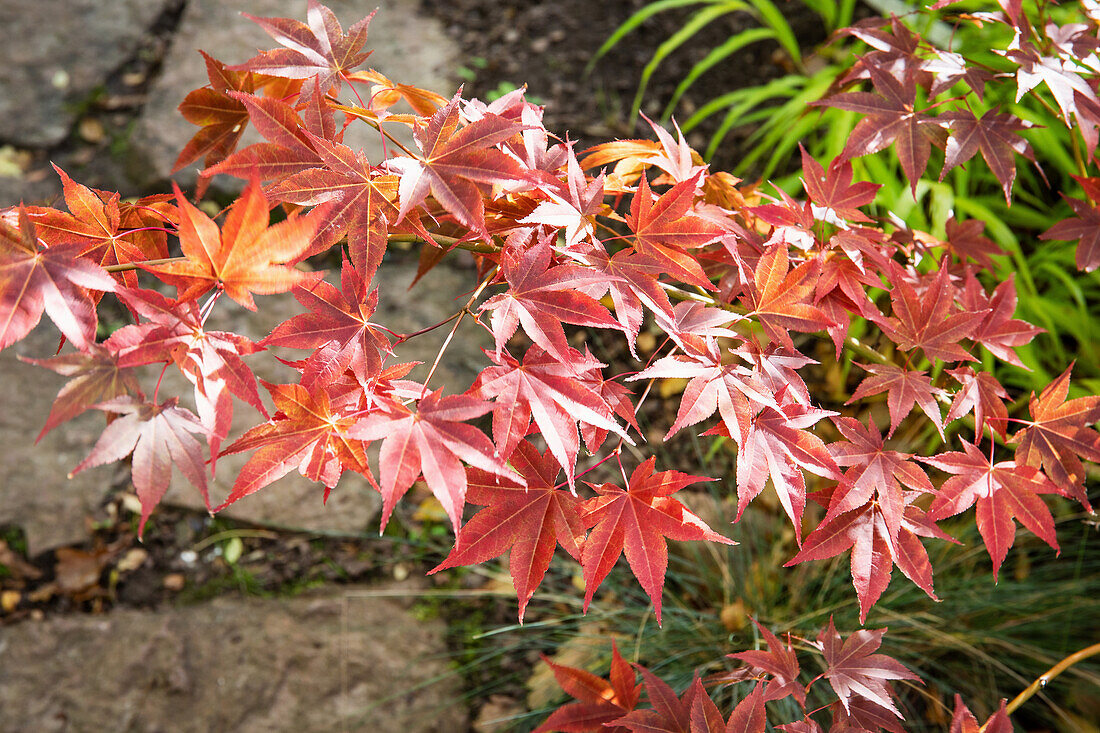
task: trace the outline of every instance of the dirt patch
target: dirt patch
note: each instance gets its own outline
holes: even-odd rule
[[[609,52],[586,74],[584,69],[599,48],[622,22],[648,3],[643,0],[560,0],[552,3],[535,0],[422,0],[422,8],[444,21],[447,33],[461,45],[466,80],[464,95],[484,98],[525,83],[530,98],[536,98],[546,106],[544,121],[550,131],[579,141],[581,148],[616,137],[653,136],[643,121],[631,128],[627,120],[638,83],[656,48],[683,25],[695,7],[664,12],[651,17]],[[705,102],[727,91],[776,79],[790,70],[787,58],[772,41],[754,44],[707,71],[682,98],[674,116],[683,120]],[[681,81],[706,53],[732,35],[757,25],[747,13],[731,13],[710,24],[660,64],[650,80],[642,111],[656,120]],[[804,48],[824,40],[824,28],[819,18],[797,0],[776,1]],[[738,146],[744,139],[731,134],[713,162],[722,168],[730,165],[740,157]],[[694,130],[688,138],[693,147],[702,150],[719,119]]]

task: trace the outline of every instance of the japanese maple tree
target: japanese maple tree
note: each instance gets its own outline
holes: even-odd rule
[[[1058,551],[1054,517],[1074,501],[1091,511],[1087,480],[1100,459],[1100,396],[1071,396],[1072,365],[1038,395],[1011,394],[988,365],[1023,366],[1016,351],[1041,330],[1014,317],[1015,283],[995,280],[990,259],[998,253],[977,219],[951,220],[943,240],[871,214],[877,184],[853,179],[852,158],[892,147],[913,190],[940,148],[943,172],[984,159],[1011,200],[1018,159],[1033,160],[1021,119],[1004,110],[981,110],[983,84],[1016,83],[1020,97],[1045,84],[1093,167],[1100,110],[1096,28],[1035,26],[1012,0],[979,21],[1011,25],[1019,39],[1004,56],[1019,68],[1010,81],[956,73],[896,19],[857,27],[872,47],[845,82],[867,88],[840,91],[819,102],[864,115],[840,158],[818,161],[802,150],[803,197],[748,184],[706,166],[681,136],[653,124],[656,140],[614,141],[581,153],[543,127],[541,109],[517,90],[490,103],[411,87],[366,68],[370,16],[344,31],[328,7],[309,0],[306,21],[252,17],[280,45],[235,65],[205,54],[210,84],[187,95],[180,112],[199,127],[176,164],[204,160],[197,196],[215,174],[237,176],[247,183],[223,216],[210,217],[181,191],[131,202],[80,185],[61,170],[66,209],[26,205],[0,212],[0,349],[19,342],[47,315],[65,337],[61,355],[29,360],[68,377],[43,431],[92,408],[111,418],[91,453],[74,471],[128,457],[144,523],[165,492],[174,466],[216,512],[295,471],[319,483],[318,499],[327,498],[345,472],[361,473],[383,496],[382,524],[418,479],[439,499],[455,529],[455,547],[435,570],[486,562],[507,552],[522,621],[559,546],[580,565],[585,609],[623,555],[660,619],[670,540],[733,544],[745,508],[771,486],[800,546],[788,565],[848,555],[862,623],[890,583],[893,568],[935,599],[927,542],[953,541],[939,522],[971,510],[996,574],[1013,544],[1017,523]],[[803,684],[797,651],[761,626],[768,648],[734,655],[744,666],[724,679],[697,680],[680,695],[642,666],[642,684],[615,649],[609,680],[556,664],[553,673],[576,701],[553,713],[543,730],[764,731],[772,701],[793,696],[803,714],[780,728],[815,732],[827,713],[833,731],[901,730],[892,682],[916,675],[878,650],[883,630],[839,633],[831,622],[815,640],[798,639],[798,651],[820,654],[825,672]],[[640,431],[636,413],[657,380],[683,380],[668,438],[684,430],[723,437],[737,448],[736,475],[719,489],[737,500],[732,525],[709,526],[681,500],[702,478],[657,463]],[[403,335],[374,320],[380,295],[371,286],[394,239],[420,243],[422,278],[442,259],[465,249],[479,263],[468,301],[446,321]],[[394,363],[394,344],[470,318],[485,329],[495,344],[471,385],[410,380],[411,364]],[[264,296],[290,292],[304,309],[263,335],[210,331],[205,324],[215,307],[264,308]],[[1086,200],[1068,197],[1075,213],[1042,236],[1079,241],[1077,263],[1087,271],[1100,266],[1096,229],[1100,176],[1080,175]],[[641,330],[660,335],[647,362],[615,375],[602,354],[571,338],[566,326],[600,331],[638,358]],[[301,350],[296,383],[262,384],[274,409],[266,407],[248,362],[275,346]],[[822,357],[851,370],[843,405],[813,394],[805,378]],[[221,455],[248,452],[249,457],[225,500],[210,499],[208,475]],[[386,140],[385,156],[374,160],[344,142],[350,125],[368,125]],[[97,303],[116,297],[134,321],[106,337],[98,336]],[[754,687],[728,715],[718,709],[707,686],[754,682]],[[184,374],[194,392],[162,397],[160,377],[170,368]],[[256,424],[241,435],[228,434],[235,400],[256,413]],[[836,698],[825,710],[805,710],[807,689],[828,684]],[[959,700],[951,730],[979,730],[975,717]],[[980,730],[1009,730],[1004,707]],[[912,436],[922,432],[938,447],[919,456]],[[248,124],[265,140],[237,149]],[[339,287],[314,267],[337,267]]]

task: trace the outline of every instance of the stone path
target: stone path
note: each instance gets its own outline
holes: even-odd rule
[[[371,589],[330,588],[315,596],[272,600],[221,598],[198,606],[141,611],[118,608],[104,615],[66,615],[0,628],[0,731],[134,731],[318,731],[335,730],[409,731],[464,730],[468,724],[458,681],[447,673],[442,623],[417,620],[402,603],[371,596]],[[50,199],[61,189],[47,162],[61,162],[77,180],[129,193],[165,186],[176,153],[195,131],[175,110],[187,92],[207,82],[199,47],[232,64],[276,45],[260,28],[238,14],[304,18],[306,0],[40,0],[0,4],[0,206]],[[24,530],[31,554],[87,540],[87,524],[111,488],[126,483],[125,469],[112,465],[65,477],[90,450],[103,426],[103,415],[91,412],[33,442],[64,378],[19,360],[17,354],[45,358],[56,351],[58,335],[43,327],[26,340],[0,353],[0,522]],[[321,486],[293,476],[235,505],[228,515],[242,520],[312,530],[377,531],[379,498],[363,479],[346,476],[324,507]],[[450,93],[457,52],[435,20],[416,15],[417,0],[385,0],[369,30],[370,65],[397,79]],[[105,143],[86,157],[72,151],[91,104],[129,62],[149,51],[150,29],[174,26],[162,63],[147,66],[158,74],[141,87],[142,100],[111,155]],[[452,300],[477,284],[462,264],[442,266],[432,285],[404,295],[416,265],[398,263],[383,270],[381,321],[398,331],[412,331],[446,318],[457,306]],[[217,311],[210,327],[236,330],[258,339],[300,307],[289,295],[266,298],[260,317],[231,307]],[[463,328],[431,385],[464,390],[486,339],[476,328]],[[431,362],[445,331],[409,342],[401,358]],[[347,28],[373,7],[357,0],[326,0]],[[246,455],[223,459],[218,474],[223,496]],[[195,490],[186,485],[171,488],[167,501],[202,506]],[[349,135],[346,141],[378,158],[372,134]],[[251,357],[261,377],[279,380],[270,356]],[[238,404],[237,430],[257,421],[250,408]],[[165,388],[186,392],[183,378]],[[185,186],[193,170],[177,177]]]
[[[407,603],[372,595],[372,589],[350,587],[315,595],[267,600],[219,598],[202,605],[155,611],[116,610],[101,616],[65,616],[0,628],[0,732],[180,731],[273,732],[368,730],[377,733],[410,733],[465,730],[465,706],[456,703],[460,685],[441,653],[443,622],[418,620],[407,613]]]

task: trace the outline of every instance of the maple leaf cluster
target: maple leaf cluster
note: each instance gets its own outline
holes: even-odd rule
[[[986,366],[995,361],[1022,367],[1017,351],[1040,331],[1015,317],[1014,280],[991,283],[990,254],[997,251],[978,220],[949,220],[945,239],[874,221],[866,212],[879,186],[854,179],[851,158],[896,144],[903,169],[913,182],[925,168],[930,144],[947,146],[947,169],[981,152],[1010,196],[1016,155],[1031,156],[1011,115],[917,112],[917,87],[932,98],[961,77],[981,95],[981,74],[953,75],[898,21],[852,29],[875,48],[852,73],[876,91],[838,93],[824,102],[866,114],[843,155],[827,162],[802,152],[803,197],[764,191],[705,165],[680,134],[652,124],[655,140],[614,141],[580,153],[544,128],[540,109],[517,90],[489,104],[418,89],[362,69],[370,17],[344,31],[329,9],[310,0],[306,20],[254,18],[282,46],[234,66],[206,56],[210,84],[188,96],[180,111],[201,128],[179,156],[179,167],[204,157],[199,189],[214,175],[236,175],[248,183],[223,216],[211,217],[179,191],[129,202],[62,177],[67,209],[21,207],[0,213],[0,349],[18,342],[47,314],[72,349],[38,363],[68,377],[43,432],[91,408],[115,417],[78,470],[131,456],[132,476],[145,522],[166,489],[174,465],[217,511],[296,471],[333,491],[347,470],[364,475],[383,497],[383,528],[403,495],[420,479],[442,504],[456,533],[455,547],[436,570],[488,561],[507,552],[521,619],[559,546],[582,567],[586,607],[622,555],[660,615],[669,539],[730,543],[673,495],[705,478],[658,467],[652,456],[623,465],[641,436],[636,413],[658,380],[684,383],[666,440],[685,429],[723,437],[737,447],[736,520],[770,484],[799,544],[789,565],[848,554],[862,621],[890,582],[893,566],[934,599],[933,570],[923,540],[951,540],[938,523],[972,508],[996,574],[1013,542],[1018,523],[1058,550],[1049,496],[1072,498],[1088,509],[1087,466],[1100,461],[1100,396],[1070,397],[1070,369],[1018,406]],[[421,242],[420,278],[456,249],[471,252],[479,268],[469,301],[449,320],[401,335],[373,320],[380,294],[372,286],[392,240]],[[472,385],[436,385],[407,378],[414,364],[394,362],[394,345],[467,317],[484,327],[495,343]],[[210,313],[230,300],[249,310],[263,307],[254,297],[289,291],[305,309],[262,338],[205,329]],[[879,675],[838,671],[830,677],[844,715],[861,721],[896,713]],[[617,377],[565,327],[613,333],[638,360],[643,329],[664,339],[643,365]],[[812,353],[851,370],[851,400],[828,410],[812,394],[805,375],[819,363],[803,351],[823,341],[832,347]],[[246,360],[272,346],[301,350],[296,383],[259,385]],[[1065,97],[1057,80],[1093,72],[1063,65],[1061,76],[1043,76],[1070,116],[1093,129],[1094,79]],[[1082,236],[1080,265],[1095,268],[1089,204],[1077,203],[1078,216],[1050,229],[1049,236]],[[667,715],[718,721],[701,691],[686,700],[647,686]],[[209,478],[220,455],[251,454],[223,502],[211,499]],[[842,644],[832,628],[819,642],[827,657],[860,657],[877,646],[877,632],[859,632]],[[107,292],[120,300],[134,322],[98,340],[96,305]],[[345,145],[344,130],[352,124],[372,126],[387,143],[381,160]],[[193,385],[193,395],[148,396],[142,384],[175,368]],[[622,480],[584,481],[586,453],[615,460]],[[911,453],[913,426],[935,428],[944,449],[922,457]],[[257,411],[263,420],[239,437],[228,434],[236,400]],[[339,249],[339,286],[311,268]],[[614,694],[625,711],[638,699],[620,668]],[[1018,76],[1022,92],[1048,65],[1040,58]],[[792,684],[786,672],[776,674],[757,702]],[[240,131],[249,124],[265,140],[239,149]],[[1076,31],[1062,29],[1059,43],[1089,46]],[[1020,69],[1032,47],[1020,42]],[[377,450],[377,477],[367,456]]]
[[[841,31],[864,42],[871,47],[838,82],[839,88],[868,83],[872,91],[839,92],[815,103],[858,113],[863,116],[848,139],[843,156],[849,158],[873,153],[893,146],[904,175],[913,189],[928,167],[933,146],[944,151],[940,181],[954,168],[965,164],[979,154],[1002,187],[1006,203],[1011,203],[1018,156],[1035,163],[1033,146],[1021,133],[1037,126],[1034,122],[1007,111],[989,100],[989,90],[1014,83],[1016,104],[1028,95],[1070,131],[1079,161],[1078,174],[1070,174],[1080,185],[1088,201],[1062,195],[1078,216],[1060,221],[1041,235],[1041,239],[1078,240],[1076,267],[1090,272],[1100,266],[1100,242],[1096,225],[1100,220],[1100,179],[1086,175],[1085,161],[1093,161],[1100,136],[1100,43],[1095,34],[1096,8],[1083,7],[1081,22],[1056,23],[1040,9],[1038,22],[1031,21],[1020,0],[998,0],[1000,13],[962,13],[957,20],[978,25],[993,23],[1011,29],[1011,40],[1002,48],[992,49],[1004,63],[995,69],[924,40],[898,19],[867,19]],[[996,247],[979,236],[960,236],[955,251],[987,263],[989,255],[998,253]],[[954,4],[959,0],[940,0],[929,8],[934,11]]]
[[[647,667],[625,661],[613,640],[609,679],[600,678],[590,672],[558,664],[544,657],[562,689],[577,700],[558,707],[536,731],[558,730],[579,733],[606,731],[674,731],[678,733],[764,733],[770,724],[780,730],[796,733],[823,733],[819,712],[826,709],[832,718],[829,732],[884,731],[904,733],[891,680],[920,681],[916,675],[894,659],[877,651],[886,629],[857,631],[843,639],[831,621],[814,640],[800,640],[800,647],[819,655],[825,671],[804,684],[802,666],[789,634],[785,643],[757,622],[757,628],[767,648],[727,655],[743,666],[701,679],[698,674],[681,696]],[[750,682],[752,689],[743,695],[726,718],[707,689]],[[765,704],[792,697],[802,711],[800,718],[779,723]],[[824,679],[835,697],[815,709],[807,710],[807,701],[812,692],[823,698],[815,684]],[[974,720],[968,709],[957,700],[956,723],[951,733],[965,733],[971,729],[960,727]],[[649,707],[641,707],[643,686]],[[643,684],[636,684],[636,672],[642,675]]]

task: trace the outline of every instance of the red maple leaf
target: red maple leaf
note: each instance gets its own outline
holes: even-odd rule
[[[738,457],[736,471],[739,521],[747,505],[760,494],[769,478],[783,508],[793,524],[797,543],[801,544],[801,524],[806,501],[803,469],[827,478],[840,479],[840,470],[822,440],[805,429],[833,413],[797,404],[785,404],[779,410],[766,406],[751,422],[745,439],[738,442]],[[727,426],[723,424],[706,434],[728,434]]]
[[[838,465],[850,467],[844,474],[842,483],[831,499],[823,524],[843,513],[863,506],[874,499],[883,515],[892,539],[896,540],[907,503],[903,485],[917,492],[934,493],[933,486],[922,468],[910,460],[913,455],[884,449],[883,438],[872,416],[866,429],[858,419],[847,417],[835,417],[833,423],[848,442],[831,443],[828,447]]]
[[[155,291],[123,288],[117,294],[131,311],[149,319],[147,323],[127,326],[115,332],[107,343],[117,353],[119,364],[124,367],[135,366],[163,361],[175,364],[194,385],[197,411],[207,429],[212,456],[216,456],[221,441],[228,435],[233,415],[232,394],[253,407],[266,417],[267,413],[259,396],[254,375],[241,357],[262,349],[245,337],[229,332],[205,330],[202,311],[196,301],[175,302]],[[212,472],[217,461],[211,459]]]
[[[692,725],[690,718],[693,699],[697,699],[697,693],[707,697],[697,677],[694,684],[685,691],[683,699],[679,698],[671,687],[645,667],[640,665],[635,665],[642,676],[648,700],[652,707],[648,709],[635,709],[613,722],[635,733],[651,732],[674,733],[709,733],[710,727],[705,719],[700,721],[704,726]],[[713,713],[718,713],[712,702]]]
[[[188,433],[205,433],[206,429],[193,413],[177,406],[178,399],[172,398],[157,405],[129,395],[98,404],[97,409],[118,415],[107,427],[87,457],[71,472],[71,476],[87,468],[119,460],[132,453],[132,481],[143,510],[138,530],[141,535],[146,521],[169,487],[173,463],[202,494],[206,507],[210,507],[205,471],[205,462],[201,445]]]
[[[765,733],[767,721],[767,712],[765,708],[762,688],[758,685],[752,692],[738,703],[732,712],[725,729],[725,733]]]
[[[1080,459],[1100,463],[1100,433],[1091,427],[1100,421],[1100,396],[1092,395],[1067,401],[1072,364],[1037,397],[1032,393],[1029,408],[1032,419],[1012,437],[1011,442],[1019,444],[1016,455],[1017,462],[1037,468],[1041,467],[1056,484],[1065,488],[1088,509],[1089,503],[1084,489],[1085,471]]]
[[[761,256],[755,269],[752,287],[743,299],[745,306],[759,321],[770,338],[793,352],[794,348],[789,331],[813,332],[825,329],[833,325],[833,321],[812,303],[818,270],[817,261],[806,261],[789,270],[788,248],[784,242],[770,248]]]
[[[757,687],[762,691],[762,702],[777,700],[793,695],[801,705],[805,704],[806,694],[805,687],[797,682],[801,669],[796,655],[791,646],[789,635],[786,646],[768,629],[754,619],[753,620],[768,646],[767,651],[757,649],[726,655],[730,658],[745,662],[748,666],[718,677],[716,681],[731,682],[764,677],[770,677],[765,684]]]
[[[1076,256],[1076,265],[1078,269],[1090,272],[1100,267],[1100,205],[1096,205],[1074,198],[1066,197],[1062,194],[1077,216],[1060,221],[1038,237],[1042,240],[1079,240]],[[1100,178],[1084,178],[1073,176],[1082,185],[1092,201],[1100,201]]]
[[[141,393],[132,369],[121,367],[111,341],[105,344],[89,343],[83,352],[59,355],[48,359],[20,358],[24,361],[47,368],[70,379],[59,392],[36,442],[58,425],[77,416],[94,405],[131,393]]]
[[[872,203],[877,191],[883,185],[869,182],[852,182],[853,168],[849,159],[837,158],[830,162],[827,172],[805,149],[800,143],[803,173],[802,180],[807,195],[814,205],[828,210],[818,217],[828,221],[829,212],[835,217],[854,222],[868,222],[872,220],[857,208]]]
[[[370,321],[376,307],[378,298],[377,290],[367,293],[368,283],[345,257],[341,273],[341,290],[323,280],[296,287],[291,293],[310,312],[297,315],[277,326],[260,344],[267,346],[278,346],[302,349],[317,349],[309,358],[311,375],[323,382],[351,367],[363,380],[381,370],[383,357],[392,352],[390,341],[379,327]],[[335,348],[319,349],[330,342]]]
[[[251,59],[229,69],[258,71],[274,76],[306,80],[308,86],[315,86],[319,93],[327,92],[333,85],[339,86],[341,78],[347,78],[348,72],[361,64],[372,53],[361,51],[367,39],[368,27],[374,12],[350,27],[346,36],[336,17],[329,8],[313,0],[308,1],[307,24],[294,19],[257,17],[243,12],[246,17],[260,25],[270,36],[285,47],[262,52]]]
[[[999,359],[1026,369],[1014,349],[1027,343],[1044,330],[1013,317],[1016,309],[1017,299],[1014,277],[1010,277],[996,287],[992,295],[987,295],[980,283],[969,272],[962,292],[961,303],[969,311],[986,313],[972,333],[971,338],[984,346]]]
[[[918,294],[897,266],[893,267],[891,298],[894,315],[885,322],[883,330],[902,350],[909,351],[920,348],[929,359],[940,359],[944,361],[976,361],[975,357],[958,344],[960,340],[971,337],[987,313],[985,309],[978,311],[959,311],[955,304],[956,289],[950,282],[950,278],[945,262],[922,294]]]
[[[571,351],[564,332],[563,323],[585,326],[618,329],[619,325],[604,306],[576,288],[598,281],[600,275],[589,268],[572,265],[551,266],[552,255],[551,244],[556,232],[521,250],[521,237],[509,237],[510,246],[502,254],[501,270],[509,286],[507,291],[489,298],[480,308],[492,312],[491,323],[498,354],[520,325],[533,342],[560,361],[569,363]]]
[[[209,168],[221,162],[235,150],[249,122],[249,110],[244,103],[234,96],[233,92],[252,94],[265,87],[268,95],[277,99],[298,92],[299,82],[279,80],[271,76],[229,70],[225,64],[200,50],[205,61],[209,85],[189,92],[178,108],[183,118],[200,128],[180,152],[173,167],[173,173],[201,157],[205,156],[203,167]],[[201,184],[195,195],[202,196],[204,188]]]
[[[942,391],[933,387],[925,371],[904,369],[893,364],[866,364],[856,364],[873,375],[863,379],[846,405],[870,395],[887,392],[887,403],[891,420],[891,426],[887,437],[892,436],[898,425],[911,411],[915,405],[919,405],[924,413],[933,421],[942,437],[943,433],[942,415],[936,401],[936,395]]]
[[[1008,425],[1008,413],[1004,400],[1008,398],[1008,393],[992,374],[984,371],[976,373],[969,366],[946,371],[962,385],[955,395],[945,421],[950,422],[973,411],[975,416],[976,434],[981,435],[986,424],[1005,438]]]
[[[932,142],[942,146],[945,134],[937,119],[915,110],[916,83],[914,74],[904,74],[904,81],[899,81],[896,77],[876,63],[864,63],[865,67],[877,93],[853,92],[834,95],[816,103],[864,114],[865,118],[859,121],[849,137],[843,154],[849,158],[875,153],[895,142],[898,159],[915,195],[916,183],[926,169]]]
[[[723,232],[716,224],[696,214],[692,208],[700,174],[698,173],[689,179],[675,185],[655,200],[644,175],[641,179],[638,188],[633,197],[627,223],[634,235],[633,244],[635,251],[648,256],[665,267],[667,272],[678,280],[709,290],[715,290],[695,257],[685,251],[704,246],[718,239]]]
[[[632,354],[636,356],[636,340],[641,328],[646,309],[668,317],[674,317],[673,307],[659,281],[664,268],[654,259],[625,248],[609,256],[603,249],[594,247],[591,252],[585,253],[583,258],[599,276],[598,283],[609,291],[614,305],[614,315],[627,337]],[[602,295],[602,291],[588,295]]]
[[[630,381],[654,378],[685,378],[690,380],[684,389],[675,421],[664,437],[664,441],[684,427],[695,424],[709,417],[717,410],[729,434],[740,444],[747,439],[751,419],[761,405],[779,407],[774,395],[752,370],[740,364],[724,364],[713,337],[705,342],[706,352],[694,355],[674,354],[660,359],[641,372],[627,379]]]
[[[457,535],[468,483],[462,461],[482,470],[524,484],[524,479],[504,465],[493,444],[485,434],[465,421],[479,417],[492,410],[492,404],[470,394],[443,396],[441,389],[423,397],[414,408],[393,403],[388,409],[361,417],[348,433],[351,437],[362,440],[382,440],[380,451],[381,491],[384,503],[381,523],[384,528],[396,503],[421,474],[447,513]]]
[[[791,566],[806,561],[827,559],[851,550],[850,569],[860,608],[860,622],[864,622],[870,609],[889,585],[893,566],[897,565],[903,574],[934,599],[933,570],[919,537],[933,537],[950,541],[950,537],[944,533],[913,503],[919,493],[905,492],[901,499],[903,505],[897,532],[894,536],[881,506],[873,500],[858,508],[830,516],[808,535],[801,549],[785,566]]]
[[[308,248],[313,234],[320,223],[319,215],[295,216],[269,227],[268,206],[257,179],[253,179],[232,206],[221,231],[213,220],[186,200],[179,188],[175,187],[181,217],[179,237],[186,260],[142,267],[179,289],[179,301],[193,300],[215,286],[223,289],[228,296],[250,310],[257,310],[252,294],[270,294],[284,292],[309,278],[309,274],[287,266],[299,259]]]
[[[525,170],[518,161],[493,147],[523,130],[523,124],[490,113],[460,129],[459,105],[461,98],[457,93],[447,105],[438,110],[425,125],[414,130],[414,137],[424,156],[416,159],[404,157],[391,159],[387,165],[401,175],[399,220],[424,200],[430,191],[435,200],[461,224],[473,230],[484,239],[490,239],[486,229],[482,189],[494,184],[509,185],[525,179]]]
[[[303,121],[294,107],[282,99],[274,97],[261,97],[241,92],[230,92],[230,96],[242,103],[247,110],[250,123],[268,141],[253,144],[231,154],[223,160],[204,170],[201,175],[208,178],[217,174],[228,174],[244,179],[279,180],[296,173],[321,166],[322,161],[314,147],[310,132],[326,139],[336,133],[331,128],[331,112],[326,110],[328,116],[319,113],[312,118],[312,124]]]
[[[387,236],[399,221],[398,198],[398,180],[396,176],[381,173],[369,163],[362,153],[311,134],[309,138],[323,165],[290,175],[267,190],[268,195],[278,200],[304,205],[326,204],[324,219],[315,236],[309,252],[316,253],[325,251],[347,233],[350,259],[369,281],[377,269],[387,246]],[[421,236],[430,241],[427,231],[420,231]]]
[[[607,483],[600,485],[588,484],[600,495],[585,502],[583,522],[592,529],[584,543],[581,562],[586,587],[584,607],[586,611],[596,590],[621,555],[625,554],[632,571],[653,603],[658,625],[661,621],[661,596],[667,564],[666,538],[680,541],[701,540],[730,544],[735,543],[711,530],[703,521],[670,495],[693,483],[710,479],[674,471],[654,472],[655,458],[651,457],[633,471],[626,489]]]
[[[986,223],[980,219],[971,219],[960,222],[952,215],[945,223],[946,237],[944,244],[961,259],[968,257],[979,263],[983,267],[988,270],[993,270],[993,263],[990,257],[996,255],[1003,255],[1004,251],[997,246],[993,241],[983,235]]]
[[[604,679],[584,670],[557,664],[542,654],[542,659],[552,670],[556,680],[562,689],[577,700],[554,711],[533,733],[549,733],[553,731],[592,731],[596,733],[626,733],[626,728],[614,725],[613,721],[634,710],[640,699],[641,685],[636,683],[635,670],[620,656],[613,638],[609,679]]]
[[[20,207],[18,229],[0,218],[0,350],[20,340],[37,325],[44,311],[69,341],[80,349],[94,342],[97,320],[94,302],[87,290],[109,292],[115,291],[115,281],[101,267],[80,255],[83,245],[76,243],[42,248],[26,209]]]
[[[429,575],[446,568],[483,563],[510,550],[509,568],[519,603],[519,619],[522,624],[526,606],[543,579],[557,545],[561,545],[574,559],[580,561],[585,528],[581,520],[581,500],[570,492],[555,486],[560,467],[549,450],[541,453],[527,441],[522,441],[512,453],[508,462],[525,480],[525,486],[476,468],[467,468],[467,502],[486,507],[469,519],[459,531],[452,551]]]
[[[138,218],[138,228],[146,229],[146,225],[163,225],[163,220],[143,211],[134,218],[134,207],[121,204],[119,194],[89,188],[72,180],[63,170],[54,166],[62,181],[65,200],[70,213],[42,207],[34,207],[28,210],[37,235],[45,245],[51,247],[61,244],[79,244],[81,256],[106,267],[168,257],[166,233],[153,231],[129,232],[123,214],[130,214],[129,219]],[[137,286],[137,274],[131,270],[114,274],[117,280],[132,287]]]
[[[952,475],[941,487],[929,510],[929,516],[934,522],[961,513],[976,504],[976,523],[993,563],[994,579],[1015,538],[1014,518],[1060,554],[1053,518],[1048,507],[1041,498],[1042,494],[1068,495],[1068,490],[1055,484],[1037,468],[1010,460],[995,463],[974,444],[963,442],[964,452],[951,452],[919,459]]]
[[[853,694],[892,712],[897,718],[903,718],[893,700],[894,695],[888,680],[910,680],[919,681],[919,677],[891,657],[875,652],[880,646],[885,629],[873,630],[859,630],[851,634],[846,640],[842,640],[830,617],[829,626],[818,635],[817,642],[823,653],[827,667],[824,676],[837,694],[845,710],[849,710]]]
[[[363,473],[373,483],[362,441],[349,434],[358,404],[357,398],[349,404],[348,398],[333,390],[334,394],[323,388],[308,389],[298,384],[272,384],[263,382],[278,410],[267,423],[252,428],[220,453],[224,455],[255,450],[240,472],[228,497],[215,511],[222,509],[297,469],[305,477],[325,484],[325,500],[345,469]]]
[[[501,457],[507,457],[525,435],[533,420],[554,456],[565,471],[570,488],[574,483],[576,459],[579,449],[578,422],[615,433],[633,446],[633,442],[613,416],[617,412],[601,392],[601,384],[579,377],[577,371],[559,362],[537,346],[532,346],[525,352],[522,364],[505,352],[498,356],[488,352],[495,365],[484,369],[475,380],[470,392],[494,399],[492,433]],[[590,357],[585,362],[576,351],[573,361],[587,367],[604,366]]]
[[[945,113],[938,118],[948,123],[952,132],[946,144],[944,165],[940,175],[941,182],[949,170],[967,161],[980,151],[988,166],[1001,184],[1007,204],[1011,199],[1011,190],[1016,174],[1016,153],[1034,162],[1035,158],[1030,144],[1017,134],[1019,130],[1028,129],[1032,125],[1011,114],[1001,113],[997,107],[993,107],[978,118],[968,110],[957,110]]]

